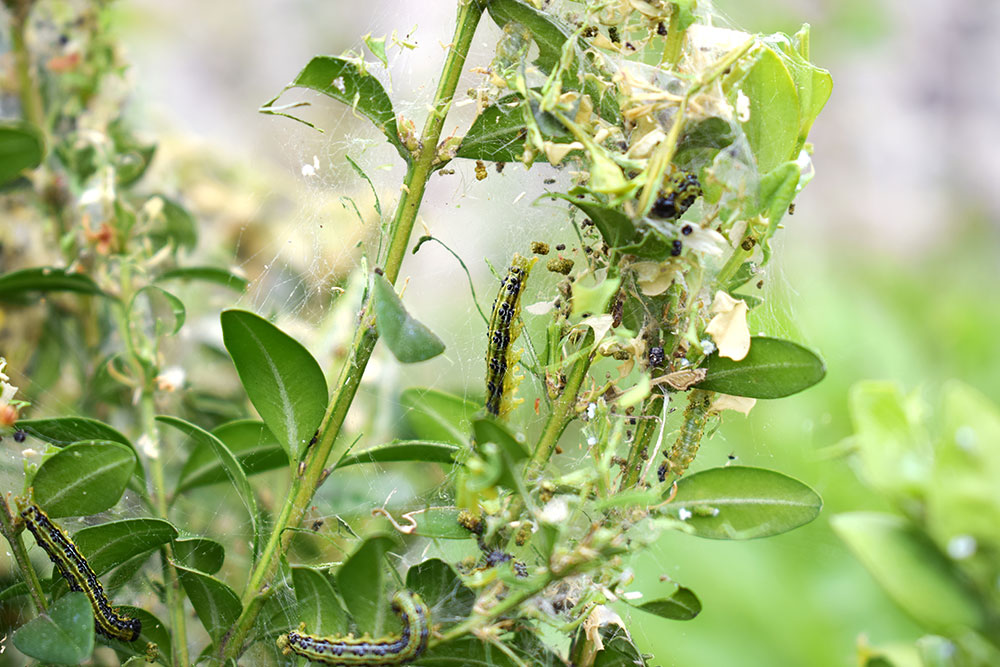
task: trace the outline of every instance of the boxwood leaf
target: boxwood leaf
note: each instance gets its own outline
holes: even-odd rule
[[[835,531],[896,603],[928,630],[953,636],[965,628],[982,628],[985,621],[985,612],[974,595],[965,588],[953,564],[922,532],[901,517],[874,512],[855,512],[835,516],[831,522]]]
[[[46,442],[60,447],[82,441],[101,440],[120,443],[128,447],[139,457],[129,439],[111,426],[97,420],[84,417],[59,417],[17,421],[16,426],[30,435]],[[144,468],[138,464],[135,468],[135,474],[139,481],[139,487],[145,488]]]
[[[262,418],[289,455],[289,459],[297,461],[319,425],[325,411],[328,396],[325,378],[317,361],[300,343],[263,318],[251,312],[239,310],[225,310],[221,316],[224,343],[232,358],[248,396]]]
[[[106,510],[116,504],[121,497],[136,465],[136,457],[131,449],[119,443],[107,441],[92,441],[70,445],[57,452],[45,460],[34,475],[32,482],[35,501],[52,517],[92,515]]]
[[[292,579],[299,611],[300,622],[304,622],[309,633],[324,636],[347,633],[349,627],[347,614],[341,605],[332,584],[324,573],[308,567],[292,566]]]
[[[397,359],[403,363],[415,363],[435,357],[444,351],[446,345],[430,329],[410,315],[406,310],[393,287],[384,276],[375,274],[374,282],[376,325],[378,333]]]
[[[812,521],[821,512],[822,500],[809,486],[784,474],[765,469],[740,466],[729,466],[705,470],[682,478],[678,483],[675,498],[664,510],[670,515],[681,520],[692,529],[693,534],[703,538],[737,540],[760,538],[784,533]]]
[[[236,420],[216,427],[211,433],[222,441],[236,458],[247,477],[287,465],[288,459],[286,452],[264,423],[256,420]],[[228,477],[220,460],[210,448],[193,448],[180,473],[175,496],[189,489],[226,481]]]
[[[182,267],[166,271],[158,276],[154,281],[158,283],[174,280],[207,282],[223,286],[238,292],[242,292],[246,290],[249,284],[247,280],[228,271],[217,267],[205,266],[201,267]]]
[[[20,175],[22,171],[36,167],[40,164],[44,153],[44,145],[42,134],[33,126],[23,123],[13,123],[5,122],[0,125],[0,185],[10,182]]]
[[[637,608],[664,618],[675,620],[691,620],[699,614],[702,608],[700,601],[694,592],[685,587],[681,586],[669,597],[647,601],[639,605],[632,605]]]
[[[739,361],[719,356],[717,352],[710,354],[703,365],[707,372],[705,380],[694,386],[703,389],[732,395],[763,399],[781,398],[804,390],[819,382],[825,376],[826,370],[823,361],[811,351],[795,343],[773,338],[757,336],[751,338],[751,347],[746,357]]]
[[[472,415],[482,409],[483,404],[470,401],[458,396],[429,388],[409,388],[402,392],[399,400],[405,411],[405,417],[410,427],[420,439],[463,445],[468,445]]]
[[[431,609],[432,617],[444,619],[463,619],[470,616],[476,597],[474,592],[462,583],[452,567],[443,560],[432,558],[411,566],[406,575],[406,589],[418,594]]]
[[[396,546],[395,540],[385,535],[373,535],[365,540],[336,573],[337,584],[347,608],[358,627],[375,636],[383,634],[389,607],[386,591],[386,568],[384,560],[385,554]]]
[[[78,664],[90,657],[94,646],[94,617],[90,602],[83,592],[71,592],[54,603],[47,613],[33,619],[17,630],[13,637],[13,644],[23,653],[46,663]]]
[[[101,635],[96,636],[98,641],[111,647],[122,656],[142,656],[144,666],[148,664],[145,660],[149,643],[155,644],[157,648],[158,662],[165,665],[172,665],[172,655],[171,636],[169,631],[162,621],[144,609],[126,605],[115,607],[121,614],[139,620],[141,624],[140,636],[134,642],[124,642],[107,638]]]
[[[388,443],[346,456],[339,461],[336,467],[340,468],[367,463],[382,463],[412,461],[439,463],[449,465],[454,463],[454,455],[459,451],[459,447],[448,443],[420,440],[402,440]]]
[[[189,422],[179,418],[170,416],[157,416],[157,421],[170,425],[194,439],[196,443],[213,451],[248,511],[251,524],[255,537],[260,533],[257,524],[257,507],[255,497],[243,470],[234,456],[222,441],[214,435]]]
[[[186,537],[173,540],[173,555],[177,561],[186,567],[197,570],[209,575],[214,574],[220,570],[224,562],[225,552],[224,548],[219,542],[205,537]]]
[[[180,582],[192,604],[196,614],[211,638],[216,642],[230,630],[242,611],[242,606],[239,598],[233,590],[221,581],[199,571],[174,563]]]
[[[110,522],[85,528],[74,534],[73,540],[98,576],[102,575],[133,557],[173,540],[178,534],[176,529],[167,521],[154,518],[137,518]]]
[[[363,69],[360,63],[329,56],[315,56],[279,94],[261,107],[260,113],[284,116],[315,127],[310,123],[289,114],[275,104],[284,92],[297,87],[305,88],[321,93],[350,106],[356,111],[369,119],[386,137],[404,159],[410,161],[410,155],[399,137],[392,102],[379,81]]]
[[[69,272],[62,268],[46,267],[36,267],[14,271],[0,276],[0,300],[5,300],[23,297],[26,292],[42,292],[65,291],[97,295],[105,294],[90,277],[84,274],[73,272]]]

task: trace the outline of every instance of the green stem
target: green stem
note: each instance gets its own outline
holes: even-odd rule
[[[639,482],[643,465],[648,455],[648,446],[659,424],[656,416],[660,410],[660,403],[665,397],[661,394],[656,394],[646,401],[642,413],[643,418],[639,420],[634,438],[625,467],[625,472],[620,485],[620,491],[624,491],[635,487]]]
[[[293,477],[287,498],[277,517],[270,536],[250,577],[243,595],[244,608],[232,632],[222,644],[220,653],[224,659],[233,659],[238,656],[260,610],[260,605],[251,604],[272,582],[278,570],[279,555],[287,550],[292,533],[286,529],[298,526],[317,489],[328,473],[326,467],[329,460],[339,460],[347,446],[346,441],[337,446],[337,439],[378,337],[373,325],[371,293],[362,308],[350,355],[341,373],[337,389],[328,406],[320,428],[318,441],[307,453],[299,468],[303,472]],[[398,276],[427,183],[436,165],[438,143],[476,29],[485,6],[481,0],[466,0],[460,4],[453,41],[446,58],[432,108],[421,135],[420,146],[408,168],[401,197],[390,230],[390,243],[383,268],[384,275],[393,284]]]
[[[6,2],[11,14],[11,49],[14,55],[14,63],[19,85],[19,92],[23,118],[36,127],[46,135],[46,144],[48,143],[47,132],[42,99],[33,70],[30,56],[25,40],[25,29],[31,8],[35,0],[22,0],[18,2]]]
[[[20,535],[14,528],[14,518],[5,497],[0,496],[0,531],[11,546],[16,561],[25,578],[31,599],[37,613],[41,614],[46,611],[45,596],[36,572],[31,563]]]
[[[660,62],[660,66],[667,65],[676,66],[680,58],[684,38],[686,29],[679,29],[680,17],[680,7],[674,3],[671,7],[668,29],[663,52]]]
[[[508,596],[489,609],[487,613],[470,617],[461,623],[453,627],[436,640],[432,639],[430,643],[431,647],[438,644],[442,644],[455,639],[486,625],[509,611],[514,609],[527,600],[536,595],[557,578],[548,572],[536,585],[511,592]]]

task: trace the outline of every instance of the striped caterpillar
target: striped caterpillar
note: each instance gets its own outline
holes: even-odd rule
[[[486,409],[491,415],[505,417],[516,404],[510,397],[519,380],[509,372],[515,366],[519,357],[519,353],[513,353],[510,348],[520,334],[521,326],[518,320],[520,312],[520,299],[529,273],[537,258],[526,259],[519,254],[515,254],[495,300],[489,323],[488,336],[486,382]]]
[[[427,647],[430,631],[430,615],[429,610],[418,594],[400,590],[392,598],[392,610],[399,615],[403,628],[400,636],[372,639],[366,635],[360,638],[350,636],[319,637],[304,633],[304,623],[299,629],[280,636],[277,640],[277,645],[286,656],[291,652],[315,662],[344,667],[363,666],[400,665],[417,659]]]
[[[669,452],[665,452],[666,460],[658,469],[657,473],[660,483],[666,481],[667,473],[679,476],[683,474],[694,459],[698,451],[706,423],[709,416],[714,392],[703,390],[693,389],[689,397],[689,401],[684,413],[684,418],[679,435]]]
[[[48,517],[42,509],[34,504],[30,504],[19,513],[28,529],[34,536],[36,542],[46,553],[68,583],[71,590],[84,592],[89,599],[94,613],[96,631],[109,638],[129,642],[137,640],[141,630],[141,620],[119,615],[111,605],[97,576],[68,535]]]

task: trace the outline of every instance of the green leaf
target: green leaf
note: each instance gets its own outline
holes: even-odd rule
[[[684,171],[698,171],[700,167],[710,163],[721,149],[731,145],[736,136],[731,125],[720,117],[710,117],[687,126],[678,144],[673,162]]]
[[[526,648],[515,645],[505,637],[505,647],[515,655],[516,661],[491,643],[472,636],[468,636],[435,646],[419,659],[419,667],[522,667],[527,664],[533,667],[561,667],[566,664],[540,643],[536,641]]]
[[[154,340],[162,336],[170,336],[176,334],[182,327],[186,318],[186,310],[183,303],[179,298],[163,289],[152,285],[146,285],[137,291],[129,304],[128,311],[129,334],[132,340],[133,347],[139,347],[144,338],[135,336],[135,329],[144,328],[144,337]],[[165,305],[170,311],[172,320],[169,325],[165,324],[159,313]]]
[[[152,197],[159,198],[162,202],[162,210],[153,231],[150,232],[150,236],[165,243],[169,242],[188,250],[193,249],[197,243],[197,223],[193,216],[181,205],[173,199],[158,194]]]
[[[819,382],[826,374],[825,366],[820,358],[806,348],[792,342],[773,338],[756,336],[751,338],[751,347],[746,357],[739,361],[719,356],[717,352],[709,356],[703,366],[708,371],[705,380],[695,386],[701,389],[739,396],[763,399],[781,398],[804,390]]]
[[[304,622],[309,633],[324,636],[347,633],[349,627],[347,613],[341,606],[336,592],[324,573],[308,567],[292,566],[291,573],[301,622]]]
[[[643,667],[647,664],[641,653],[630,639],[626,630],[616,625],[605,625],[599,630],[605,649],[596,654],[592,667]]]
[[[26,169],[33,169],[39,165],[44,155],[44,144],[42,136],[38,129],[25,123],[12,124],[5,121],[0,127],[0,185],[5,184],[15,179]]]
[[[811,488],[796,479],[771,470],[740,466],[728,466],[705,470],[683,478],[678,482],[676,496],[665,508],[666,513],[683,521],[696,536],[712,539],[744,540],[771,536],[787,532],[812,521],[821,512],[822,500]]]
[[[91,515],[104,511],[116,504],[121,497],[136,465],[136,457],[131,449],[119,443],[107,441],[92,441],[67,446],[44,461],[35,474],[32,483],[35,500],[52,518]]]
[[[375,535],[366,539],[337,572],[336,578],[337,584],[347,608],[358,627],[375,636],[383,635],[389,605],[386,593],[387,575],[386,553],[396,547],[396,541],[385,535]]]
[[[168,270],[161,274],[154,281],[158,283],[174,280],[207,282],[223,286],[238,292],[244,292],[250,284],[246,279],[220,268],[206,266],[204,267],[185,267]]]
[[[573,284],[571,313],[571,317],[579,317],[587,314],[596,315],[604,313],[612,298],[618,290],[621,278],[606,278],[594,287],[585,286],[579,282]]]
[[[141,624],[140,636],[133,642],[124,642],[110,639],[100,635],[97,636],[98,641],[111,647],[121,655],[130,656],[139,656],[144,659],[149,643],[155,644],[159,662],[165,665],[172,665],[172,658],[171,635],[164,623],[155,616],[144,609],[125,605],[115,607],[121,614],[139,620]]]
[[[759,173],[767,173],[781,164],[797,157],[800,121],[799,110],[799,100],[794,81],[783,60],[775,51],[762,45],[756,61],[741,83],[740,87],[749,100],[750,115],[743,128],[757,161]]]
[[[13,637],[14,646],[23,653],[44,662],[67,664],[78,664],[90,657],[94,647],[94,617],[90,602],[83,592],[71,592],[54,603],[47,613],[33,619],[17,630]]]
[[[610,248],[619,248],[628,244],[637,239],[639,235],[630,218],[620,211],[597,202],[579,198],[563,193],[552,193],[552,196],[563,199],[579,209],[591,219],[601,234],[604,241]]]
[[[319,364],[300,343],[263,318],[253,313],[239,310],[225,310],[221,316],[224,343],[232,358],[248,396],[262,418],[288,454],[290,460],[297,461],[313,436],[324,414],[328,396],[325,378]]]
[[[406,421],[419,439],[450,443],[461,446],[468,444],[472,416],[482,409],[482,403],[476,403],[455,395],[427,388],[408,388],[401,393],[399,401],[404,409]]]
[[[43,441],[60,447],[82,441],[102,440],[120,443],[130,448],[139,461],[138,454],[129,439],[112,427],[100,421],[84,417],[60,417],[29,420],[21,420],[17,422],[16,427]],[[135,474],[139,481],[138,487],[145,489],[145,479],[143,467],[138,464],[135,468]]]
[[[461,509],[454,507],[431,507],[405,513],[402,518],[414,525],[413,534],[434,539],[466,539],[472,534],[458,523],[458,519]]]
[[[693,591],[680,585],[673,594],[666,598],[651,600],[640,605],[632,605],[637,608],[660,617],[675,620],[691,620],[699,614],[702,608],[700,601]]]
[[[484,417],[473,420],[473,433],[477,446],[490,442],[496,443],[510,457],[511,461],[516,462],[529,458],[530,454],[523,442],[514,437],[506,427],[491,417]]]
[[[196,443],[213,451],[218,459],[246,508],[248,512],[254,536],[259,535],[259,529],[257,523],[257,507],[254,495],[244,472],[233,454],[219,438],[195,425],[176,417],[168,416],[157,416],[157,421],[172,426],[192,438]]]
[[[147,170],[157,149],[157,144],[139,141],[120,119],[111,123],[108,129],[114,144],[114,160],[115,174],[119,185],[127,187],[141,178]]]
[[[247,476],[279,468],[288,464],[288,457],[281,445],[263,422],[255,420],[237,420],[216,427],[211,433],[225,444],[236,458]],[[227,481],[228,477],[224,467],[211,448],[194,448],[184,465],[179,476],[175,497],[189,489]]]
[[[97,575],[100,576],[135,556],[153,549],[174,539],[178,534],[176,529],[167,521],[154,518],[138,518],[110,522],[82,529],[73,536],[74,541]]]
[[[69,272],[62,268],[46,267],[38,267],[18,270],[0,276],[0,300],[9,300],[23,297],[25,292],[46,292],[65,291],[96,295],[105,295],[102,291],[90,277],[81,273]]]
[[[430,462],[450,465],[454,463],[454,455],[459,451],[459,447],[448,443],[419,440],[404,440],[389,443],[370,448],[343,458],[339,461],[336,467],[341,468],[359,464],[417,461],[422,462]]]
[[[380,82],[374,77],[363,70],[359,63],[331,56],[315,56],[277,96],[264,104],[259,112],[288,117],[314,127],[313,125],[284,112],[281,107],[274,106],[283,93],[293,88],[302,87],[321,93],[350,106],[357,112],[368,118],[381,131],[404,159],[410,161],[410,155],[399,137],[392,103]]]
[[[835,531],[893,600],[929,631],[953,636],[966,628],[983,628],[987,614],[974,595],[965,588],[954,566],[919,529],[900,517],[879,513],[857,512],[834,516],[831,522]]]
[[[223,565],[225,554],[225,549],[220,543],[208,538],[200,537],[186,537],[177,539],[173,542],[173,555],[175,560],[186,567],[211,575],[219,571]]]
[[[488,106],[478,115],[464,137],[456,153],[457,157],[461,158],[500,162],[512,162],[520,160],[523,154],[524,140],[527,132],[523,113],[520,107],[520,98],[516,96],[507,96]]]
[[[221,581],[196,570],[174,563],[180,581],[199,619],[213,641],[216,642],[230,630],[242,611],[240,600],[236,593]]]
[[[378,333],[397,359],[403,363],[415,363],[435,357],[444,351],[445,345],[431,330],[411,316],[406,310],[393,287],[383,275],[374,275],[374,284],[376,324]]]
[[[565,43],[575,32],[573,28],[556,19],[553,14],[540,11],[519,0],[491,0],[487,6],[490,16],[502,30],[511,21],[521,24],[530,31],[532,40],[538,47],[538,57],[535,64],[547,75],[559,65]],[[612,87],[602,90],[597,80],[598,70],[584,54],[591,44],[577,35],[574,62],[561,78],[565,90],[579,90],[589,95],[598,114],[614,125],[620,124],[621,114],[617,98]]]
[[[462,582],[450,565],[439,559],[428,559],[410,567],[406,575],[406,588],[420,595],[430,609],[433,618],[448,619],[463,619],[471,616],[476,597],[475,593]]]

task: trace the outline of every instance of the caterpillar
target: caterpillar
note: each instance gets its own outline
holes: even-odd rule
[[[417,659],[427,647],[430,631],[430,612],[420,596],[408,591],[399,591],[393,595],[392,609],[400,617],[403,627],[400,636],[374,639],[364,636],[358,639],[351,636],[319,637],[305,633],[304,623],[298,630],[279,636],[276,643],[285,656],[292,652],[313,661],[342,667],[400,665]]]
[[[658,478],[660,482],[665,482],[668,473],[679,476],[683,474],[694,459],[698,451],[710,410],[713,397],[713,392],[697,389],[693,389],[689,397],[689,401],[684,413],[681,429],[676,441],[668,452],[664,452],[666,460],[658,469]]]
[[[670,178],[664,189],[665,193],[656,199],[650,212],[653,217],[661,218],[667,220],[675,220],[681,217],[702,193],[699,180],[693,173],[685,172],[678,172]]]
[[[34,536],[36,542],[46,553],[68,583],[70,590],[84,592],[89,599],[94,613],[96,631],[109,638],[129,642],[137,640],[141,631],[141,623],[139,619],[122,616],[112,607],[97,576],[68,535],[58,525],[53,522],[41,508],[31,503],[19,513],[28,529]]]
[[[537,258],[526,259],[519,254],[515,254],[506,275],[502,280],[499,292],[494,302],[488,330],[488,344],[486,358],[486,409],[490,414],[503,417],[516,405],[509,397],[519,381],[507,372],[516,365],[520,353],[511,353],[511,346],[520,334],[521,326],[518,320],[520,312],[520,299],[529,273]]]

